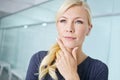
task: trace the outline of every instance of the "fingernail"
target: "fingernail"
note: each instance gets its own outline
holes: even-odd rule
[[[79,47],[74,48],[77,50]]]

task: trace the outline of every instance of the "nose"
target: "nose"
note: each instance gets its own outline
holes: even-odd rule
[[[66,32],[68,32],[73,33],[74,31],[74,25],[72,23],[68,23],[66,26]]]

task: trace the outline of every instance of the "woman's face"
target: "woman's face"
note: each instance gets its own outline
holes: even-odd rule
[[[88,19],[86,9],[85,11],[84,7],[80,6],[74,6],[68,9],[68,10],[63,13],[57,21],[57,29],[59,38],[61,39],[65,47],[69,48],[80,47],[81,47],[85,37],[89,32],[91,28],[90,24],[89,26],[88,23]]]

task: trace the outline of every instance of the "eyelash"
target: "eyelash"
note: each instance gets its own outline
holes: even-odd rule
[[[82,24],[83,24],[83,21],[79,20],[76,20],[75,23]],[[64,22],[65,24],[66,20],[63,19],[58,22],[63,23]]]
[[[63,19],[63,20],[58,21],[61,22],[59,23],[65,22],[67,21]]]
[[[83,21],[79,20],[78,20],[76,21],[75,22],[75,23],[82,24],[83,24]]]

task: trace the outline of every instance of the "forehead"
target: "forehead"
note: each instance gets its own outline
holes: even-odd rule
[[[88,16],[87,12],[83,6],[73,6],[69,8],[61,15],[68,18],[74,18],[79,17],[85,19],[87,19],[87,14]]]

